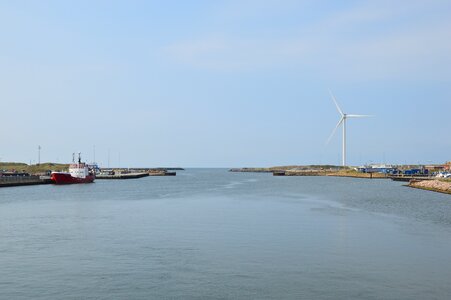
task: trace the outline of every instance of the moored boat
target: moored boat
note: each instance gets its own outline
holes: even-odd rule
[[[69,167],[69,172],[52,172],[50,179],[56,184],[71,184],[90,183],[94,182],[95,176],[95,172],[91,169],[90,169],[88,164],[81,162],[81,156],[79,152],[78,157],[78,162],[75,162],[75,155],[73,155],[73,161]]]

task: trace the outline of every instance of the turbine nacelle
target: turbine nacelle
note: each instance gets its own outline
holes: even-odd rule
[[[372,115],[363,115],[349,114],[345,114],[346,118],[359,118],[372,117]]]

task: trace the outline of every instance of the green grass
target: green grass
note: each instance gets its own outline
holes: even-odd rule
[[[0,170],[2,170],[22,172],[30,173],[31,174],[44,173],[48,171],[64,171],[68,170],[69,165],[67,164],[60,164],[48,162],[49,163],[43,163],[39,165],[29,165],[24,163],[12,162],[0,162]]]

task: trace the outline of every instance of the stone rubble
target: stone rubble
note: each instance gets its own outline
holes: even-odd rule
[[[437,191],[451,194],[451,182],[442,181],[438,180],[426,180],[422,181],[411,181],[408,185],[412,187],[425,189]]]

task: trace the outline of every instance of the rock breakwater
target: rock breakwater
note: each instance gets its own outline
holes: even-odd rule
[[[416,180],[411,180],[408,186],[410,187],[439,192],[449,194],[451,194],[451,181],[431,180],[420,181]]]

